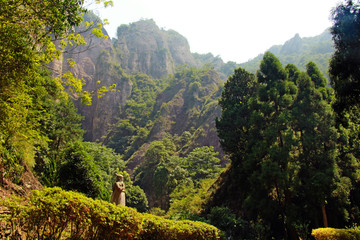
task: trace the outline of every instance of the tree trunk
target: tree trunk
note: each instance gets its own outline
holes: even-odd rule
[[[326,212],[325,205],[322,205],[322,211],[323,219],[324,227],[328,227],[328,224]]]

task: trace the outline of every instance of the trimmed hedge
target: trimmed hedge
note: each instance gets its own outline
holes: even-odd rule
[[[0,238],[22,236],[28,239],[143,239],[154,239],[159,240],[164,239],[219,239],[220,231],[213,226],[201,222],[183,221],[174,221],[148,214],[142,214],[131,208],[116,205],[100,200],[95,200],[88,198],[83,195],[78,193],[65,191],[60,188],[47,188],[41,191],[34,191],[31,197],[26,203],[22,203],[24,199],[17,198],[3,201],[2,204],[6,209],[1,215],[2,224],[0,224]]]
[[[356,229],[344,229],[324,228],[320,228],[318,229],[314,229],[312,232],[312,237],[313,235],[316,240],[356,240],[360,239],[360,230]]]

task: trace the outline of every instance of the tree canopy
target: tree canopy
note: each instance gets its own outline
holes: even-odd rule
[[[330,74],[332,84],[335,90],[336,98],[336,102],[335,107],[336,111],[340,113],[344,109],[348,109],[350,106],[359,104],[360,97],[360,71],[359,67],[360,63],[360,5],[351,0],[347,0],[346,2],[338,5],[333,11],[332,16],[333,25],[331,31],[335,47],[335,52],[331,60],[329,72]]]
[[[222,146],[229,154],[232,163],[231,170],[241,180],[232,182],[240,185],[241,193],[240,199],[244,218],[254,220],[261,219],[265,228],[264,239],[273,237],[286,239],[292,238],[299,233],[297,228],[306,223],[310,223],[314,226],[328,217],[321,213],[337,184],[336,175],[336,142],[338,135],[335,125],[333,112],[331,106],[333,99],[333,91],[326,85],[326,80],[313,62],[307,63],[307,72],[300,72],[294,65],[290,64],[283,68],[279,60],[272,53],[266,52],[256,76],[240,68],[235,71],[225,84],[223,92],[219,102],[222,108],[221,118],[216,120],[216,125]]]
[[[82,91],[83,81],[79,79],[75,79],[70,72],[56,76],[48,71],[49,63],[54,60],[59,60],[62,53],[66,47],[86,44],[82,36],[73,30],[83,21],[83,14],[87,12],[83,5],[84,1],[73,0],[37,1],[39,0],[19,1],[0,0],[0,21],[0,62],[1,66],[0,73],[0,144],[1,164],[5,169],[5,177],[13,178],[16,174],[18,177],[25,162],[30,168],[34,166],[34,156],[39,146],[46,148],[48,143],[53,144],[57,142],[61,145],[67,139],[55,139],[56,134],[60,137],[61,133],[54,133],[60,130],[58,125],[51,134],[49,129],[56,126],[44,125],[53,117],[54,111],[51,105],[58,105],[57,101],[67,104],[67,95],[64,90],[63,83],[68,85],[75,91],[89,100],[89,94]],[[100,36],[101,25],[95,26],[91,23],[84,23],[94,35]],[[95,2],[110,5],[111,1],[100,0]],[[74,63],[70,58],[69,63],[72,67]],[[55,123],[60,125],[60,120]]]

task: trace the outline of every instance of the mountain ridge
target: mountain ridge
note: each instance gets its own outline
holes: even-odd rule
[[[319,35],[312,37],[307,37],[301,38],[298,33],[292,38],[288,40],[282,45],[275,45],[269,48],[267,51],[272,52],[276,56],[277,56],[283,65],[290,63],[294,64],[299,67],[300,70],[304,71],[306,65],[309,61],[313,61],[319,68],[324,75],[327,76],[328,67],[329,61],[334,51],[333,43],[329,29],[327,29]],[[254,58],[244,63],[237,65],[249,71],[255,73],[259,66],[261,60],[265,53],[262,53]]]
[[[262,53],[246,64],[238,64],[234,62],[225,62],[218,56],[214,56],[210,53],[206,54],[191,53],[189,44],[185,37],[173,30],[164,30],[159,28],[153,20],[142,20],[131,24],[118,26],[117,39],[100,41],[94,48],[76,55],[63,55],[62,71],[71,70],[76,77],[84,79],[87,83],[84,88],[86,91],[96,93],[101,87],[116,84],[116,89],[107,93],[101,98],[93,97],[93,102],[91,106],[85,106],[76,101],[76,105],[80,113],[84,116],[83,127],[86,131],[85,140],[90,141],[109,142],[126,137],[128,142],[119,150],[122,155],[127,147],[126,159],[132,159],[129,163],[130,168],[134,169],[142,160],[137,157],[131,158],[132,154],[139,150],[144,153],[147,145],[141,148],[143,144],[160,139],[167,134],[178,135],[193,128],[192,133],[196,132],[198,128],[202,128],[203,134],[211,134],[211,138],[201,140],[200,134],[192,145],[189,150],[202,144],[214,146],[216,151],[222,152],[218,140],[213,120],[220,115],[220,109],[215,107],[219,94],[213,94],[211,89],[220,89],[220,86],[235,69],[240,66],[249,71],[261,61]],[[310,38],[302,38],[297,34],[282,45],[272,46],[269,50],[280,56],[280,61],[290,62],[296,60],[296,56],[303,52],[307,54],[314,52],[328,56],[331,52],[331,38],[327,30],[323,34]],[[132,126],[130,132],[118,129],[119,120],[128,121]],[[73,57],[77,64],[72,70],[64,67],[68,57]],[[311,60],[318,64],[316,60],[304,55],[301,60],[306,63]],[[135,134],[139,134],[140,128],[143,133],[142,140],[134,140]],[[89,36],[85,36],[88,41],[94,41]],[[208,113],[208,106],[215,114]],[[166,127],[158,125],[167,122]],[[200,68],[207,69],[204,73]]]

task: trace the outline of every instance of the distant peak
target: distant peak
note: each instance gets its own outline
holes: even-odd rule
[[[293,38],[295,39],[300,38],[301,39],[300,35],[298,34],[300,33],[296,33],[294,37]]]

